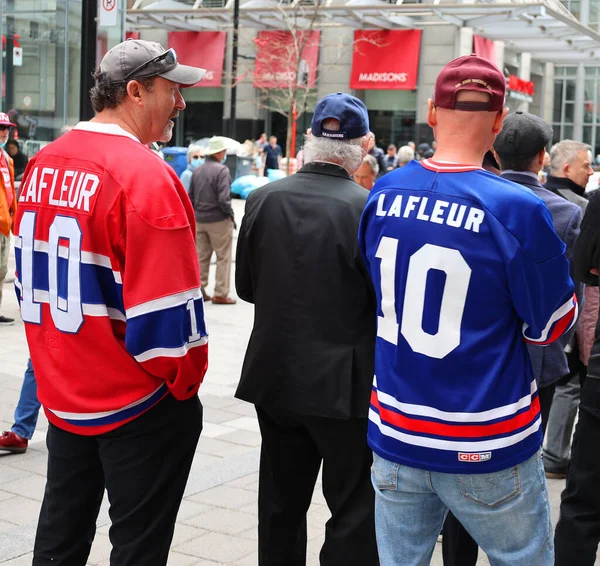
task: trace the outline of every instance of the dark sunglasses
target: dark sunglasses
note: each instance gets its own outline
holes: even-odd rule
[[[163,53],[143,63],[125,75],[123,80],[126,81],[133,78],[141,78],[150,77],[171,70],[177,66],[177,56],[175,50],[172,48]],[[137,74],[144,69],[148,69],[146,73],[138,75]]]
[[[11,127],[7,125],[0,125],[0,131],[5,131],[9,129]]]

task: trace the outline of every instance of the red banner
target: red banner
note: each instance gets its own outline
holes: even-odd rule
[[[257,50],[254,78],[254,86],[261,88],[289,88],[295,84],[312,88],[316,85],[320,38],[320,31],[298,31],[295,36],[289,31],[260,31],[255,39]]]
[[[354,34],[354,44],[352,65],[350,81],[350,88],[358,89],[412,90],[416,89],[422,30],[382,30],[370,31],[356,30]]]
[[[473,37],[473,43],[474,53],[479,56],[497,65],[496,48],[494,41],[475,34]]]
[[[226,38],[226,32],[168,32],[168,47],[175,49],[180,63],[207,69],[206,76],[194,87],[220,87],[222,83]]]
[[[531,81],[527,81],[516,76],[511,74],[508,78],[508,89],[522,93],[530,96],[534,96],[534,83]]]

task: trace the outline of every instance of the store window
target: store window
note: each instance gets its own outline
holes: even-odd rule
[[[13,135],[19,139],[29,153],[34,153],[42,143],[55,140],[63,126],[77,123],[79,118],[82,0],[6,0],[0,3],[0,33],[2,40],[2,56],[0,60],[0,110],[8,113],[18,126]]]
[[[555,67],[553,126],[554,130],[554,142],[566,139],[572,138],[575,106],[575,67]],[[585,67],[583,129],[583,142],[589,144],[593,149],[594,155],[600,154],[600,67]]]
[[[410,91],[366,90],[364,97],[365,103],[369,111],[370,128],[376,135],[377,145],[385,149],[390,144],[394,144],[399,147],[411,141],[416,141],[416,108],[417,102],[416,91]]]
[[[575,81],[576,67],[555,67],[554,90],[553,115],[554,143],[572,137],[575,109]]]

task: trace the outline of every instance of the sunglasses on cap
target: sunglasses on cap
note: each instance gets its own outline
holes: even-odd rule
[[[142,78],[151,77],[171,70],[177,66],[177,56],[173,47],[163,53],[143,63],[128,73],[123,78],[124,81],[135,78]],[[138,75],[136,74],[145,69],[148,69],[145,73]]]

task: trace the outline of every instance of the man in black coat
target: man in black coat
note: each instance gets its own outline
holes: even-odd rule
[[[372,286],[358,249],[357,228],[368,193],[351,179],[367,152],[370,136],[367,110],[363,103],[350,95],[340,93],[327,96],[316,105],[311,132],[304,147],[305,166],[296,174],[263,187],[249,196],[238,240],[236,264],[236,290],[241,299],[255,304],[255,320],[236,397],[255,403],[262,437],[259,488],[259,566],[304,566],[306,562],[306,516],[320,467],[323,462],[323,492],[332,515],[326,526],[325,541],[320,554],[321,566],[374,566],[378,564],[374,525],[374,495],[370,481],[371,452],[366,443],[368,409],[374,371],[376,308]]]

